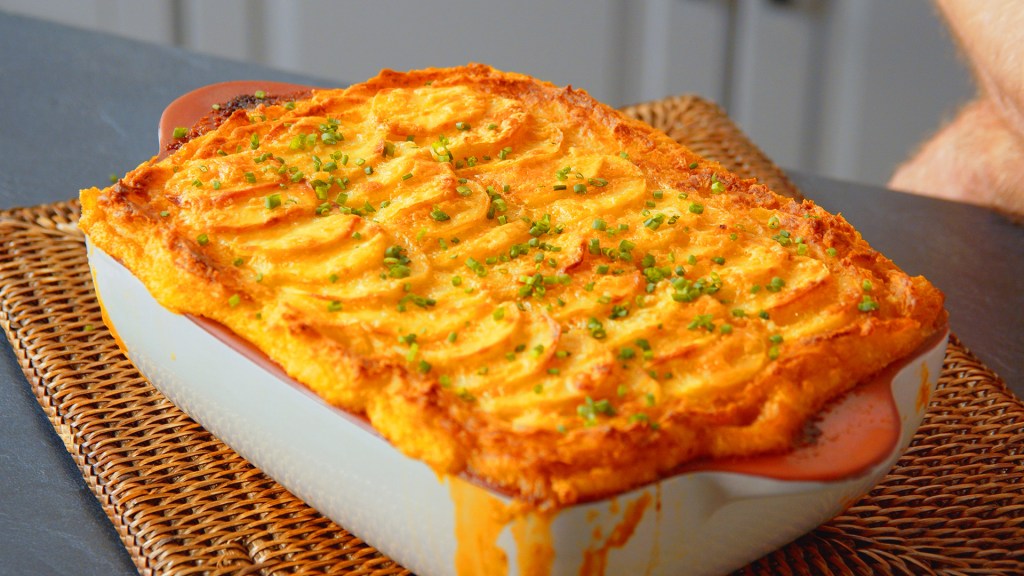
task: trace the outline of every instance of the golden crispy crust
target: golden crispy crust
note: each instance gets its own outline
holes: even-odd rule
[[[443,473],[471,475],[527,501],[557,506],[610,494],[666,476],[690,459],[786,450],[805,421],[862,379],[910,353],[946,323],[941,293],[923,279],[909,277],[869,247],[846,221],[808,202],[791,202],[702,158],[647,126],[594,101],[585,93],[479,65],[401,73],[386,71],[368,82],[342,90],[315,91],[308,99],[242,110],[166,158],[145,163],[110,188],[84,190],[81,226],[96,245],[125,264],[168,309],[215,319],[253,343],[294,377],[331,403],[365,417],[398,448]]]

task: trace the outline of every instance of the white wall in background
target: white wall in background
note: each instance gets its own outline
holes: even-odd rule
[[[861,182],[883,184],[899,162],[974,93],[970,76],[958,58],[952,41],[928,0],[527,0],[431,1],[229,0],[0,0],[0,9],[234,59],[259,62],[344,83],[366,79],[385,67],[397,69],[453,65],[476,61],[587,89],[598,99],[617,106],[683,93],[697,93],[720,104],[751,138],[781,166]]]

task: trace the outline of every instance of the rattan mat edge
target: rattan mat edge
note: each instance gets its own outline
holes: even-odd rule
[[[82,235],[76,227],[79,206],[74,201],[0,212],[0,321],[36,396],[121,537],[141,574],[251,574],[340,573],[380,576],[409,573],[354,536],[314,511],[197,425],[149,385],[122,354],[103,325],[92,288]],[[813,573],[1004,574],[1024,573],[1024,405],[954,337],[932,405],[913,445],[878,487],[831,522],[740,571],[747,574]],[[784,188],[789,182],[714,106],[690,96],[636,106],[631,112],[746,176],[757,176],[774,188]]]

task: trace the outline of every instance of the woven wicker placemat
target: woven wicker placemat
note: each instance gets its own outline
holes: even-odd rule
[[[0,212],[0,320],[34,393],[117,530],[141,574],[256,574],[339,573],[379,576],[409,573],[348,532],[314,511],[191,420],[152,387],[125,358],[103,324],[92,287],[83,238],[77,227],[78,205],[73,201]],[[877,574],[1024,574],[1024,405],[953,337],[932,405],[910,449],[872,492],[834,520],[739,572],[745,574]],[[778,187],[789,182],[715,107],[698,98],[686,97],[636,106],[631,111],[686,142],[693,137],[695,150]],[[707,131],[714,131],[721,139],[717,145]]]

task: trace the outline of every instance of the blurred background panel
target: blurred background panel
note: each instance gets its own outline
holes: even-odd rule
[[[926,0],[581,0],[458,1],[454,0],[370,2],[313,0],[0,0],[0,9],[232,59],[257,62],[343,84],[365,80],[383,68],[404,69],[483,62],[502,69],[523,72],[559,84],[584,88],[603,102],[618,106],[692,92],[718,103],[771,158],[785,168],[871,184],[884,184],[899,162],[975,93],[970,75],[932,4]]]

